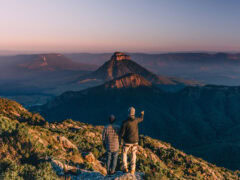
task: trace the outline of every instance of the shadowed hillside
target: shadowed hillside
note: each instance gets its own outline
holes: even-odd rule
[[[240,112],[239,114],[240,91],[239,87],[214,86],[194,87],[188,87],[178,92],[173,93],[165,92],[157,88],[148,81],[139,75],[131,74],[108,82],[103,85],[81,91],[64,93],[38,109],[49,121],[58,121],[69,118],[96,125],[102,125],[106,123],[106,117],[113,112],[121,122],[126,119],[128,107],[133,106],[140,111],[145,109],[146,115],[145,119],[140,128],[144,134],[167,141],[171,143],[178,148],[183,149],[184,151],[192,153],[218,165],[234,169],[240,169],[240,153],[239,142]],[[132,83],[128,82],[132,80]]]
[[[205,178],[210,179],[235,179],[239,178],[238,172],[234,172],[226,169],[217,167],[200,159],[182,152],[174,148],[170,145],[164,142],[145,136],[140,136],[139,148],[137,154],[137,173],[133,176],[129,174],[124,174],[120,172],[121,168],[120,161],[117,167],[117,173],[110,178],[104,177],[106,170],[103,164],[105,151],[101,141],[102,126],[94,126],[87,124],[70,120],[66,120],[59,123],[47,123],[41,124],[37,123],[33,125],[29,123],[29,119],[20,118],[25,121],[19,121],[19,114],[31,114],[16,102],[5,99],[1,99],[0,114],[0,143],[1,147],[0,152],[0,175],[8,179],[50,179],[62,179],[69,177],[83,179],[125,179],[123,178],[151,179],[155,178],[160,179],[201,179]]]

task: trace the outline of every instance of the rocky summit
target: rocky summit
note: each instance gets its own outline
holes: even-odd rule
[[[125,54],[121,52],[116,52],[112,55],[111,60],[114,60],[119,61],[124,60],[131,60],[130,56]]]

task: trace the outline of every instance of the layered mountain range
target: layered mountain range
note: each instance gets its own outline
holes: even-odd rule
[[[0,56],[0,70],[1,70],[0,74],[0,78],[3,80],[19,80],[30,79],[33,77],[40,76],[41,74],[52,73],[58,73],[64,71],[88,71],[96,69],[96,66],[82,63],[75,62],[69,59],[63,55],[61,54],[34,54],[32,55],[28,55],[6,56]]]
[[[57,71],[76,70],[93,70],[97,67],[95,66],[82,63],[78,63],[71,60],[61,54],[37,54],[35,55],[28,55],[30,56],[24,55],[26,56],[20,57],[24,60],[17,66],[31,70],[50,71]]]
[[[240,53],[211,53],[203,52],[201,53],[187,52],[185,53],[164,53],[160,54],[128,53],[134,61],[151,71],[157,74],[161,74],[161,75],[181,78],[186,79],[193,80],[201,82],[205,84],[226,85],[232,86],[240,85],[240,71],[239,67],[240,63]],[[66,56],[77,62],[87,63],[100,65],[104,63],[106,59],[110,59],[112,54],[110,53],[95,54],[81,53],[77,53],[75,54],[66,54]]]
[[[88,73],[97,68],[96,66],[82,63],[74,62],[61,54],[34,54],[32,55],[26,55],[8,56],[0,57],[0,95],[14,99],[19,101],[25,105],[41,104],[46,102],[50,98],[67,90],[81,89],[79,85],[73,86],[68,84],[75,79],[80,75]]]
[[[107,81],[129,73],[133,73],[140,74],[152,83],[158,84],[160,86],[164,86],[165,90],[178,90],[187,85],[197,85],[197,82],[163,76],[159,76],[149,71],[133,61],[131,59],[128,55],[120,52],[116,52],[109,61],[97,69],[97,65],[90,65],[85,63],[75,62],[61,54],[42,54],[24,55],[0,57],[0,95],[16,100],[27,106],[46,103],[49,99],[66,91],[73,90],[80,90],[102,84]]]

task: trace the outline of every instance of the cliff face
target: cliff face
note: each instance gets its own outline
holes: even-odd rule
[[[112,177],[105,177],[106,171],[104,166],[105,156],[105,149],[103,148],[101,136],[103,128],[102,126],[94,126],[87,124],[70,120],[66,120],[60,123],[47,123],[43,125],[32,125],[27,120],[23,122],[11,119],[8,115],[0,115],[0,143],[1,147],[0,152],[0,175],[8,179],[13,176],[17,179],[25,178],[36,179],[49,179],[50,177],[54,179],[60,179],[66,177],[90,179],[122,179],[126,178],[139,179],[217,179],[239,179],[239,174],[224,168],[220,168],[203,160],[184,153],[174,148],[170,144],[144,136],[140,136],[139,146],[137,154],[137,173],[133,176],[129,174],[123,174],[121,171],[121,155],[118,162],[116,175]]]
[[[134,88],[144,86],[152,86],[152,84],[141,76],[137,74],[128,74],[126,75],[121,77],[108,82],[104,84],[104,86],[106,89],[117,88],[117,89],[124,88]]]

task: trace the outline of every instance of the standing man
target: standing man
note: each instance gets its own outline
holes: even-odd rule
[[[138,128],[138,123],[142,122],[143,120],[144,115],[144,111],[141,112],[141,116],[137,118],[135,116],[135,109],[134,107],[130,107],[129,110],[129,115],[127,120],[123,122],[120,132],[120,138],[123,138],[124,142],[123,149],[123,160],[124,172],[127,173],[128,171],[127,158],[127,154],[130,149],[132,154],[131,165],[131,174],[135,174],[136,162],[136,154],[138,146],[139,137]]]
[[[104,127],[104,128],[102,136],[103,144],[107,151],[107,171],[108,175],[113,175],[115,172],[116,167],[117,163],[119,148],[119,133],[120,127],[117,125],[115,125],[115,120],[116,120],[114,115],[111,115],[109,118],[109,122],[111,123]]]

